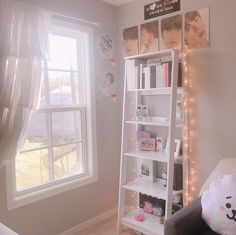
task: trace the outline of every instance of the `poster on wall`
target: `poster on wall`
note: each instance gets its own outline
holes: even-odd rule
[[[144,24],[141,24],[140,29],[140,41],[140,54],[145,53],[158,51],[158,45],[159,31],[159,27],[157,19],[156,21],[149,22]]]
[[[128,56],[137,55],[139,51],[138,48],[139,41],[138,40],[138,26],[134,26],[134,27],[127,28],[123,30],[123,42],[122,44],[123,56]]]
[[[187,12],[185,15],[185,20],[184,37],[184,41],[185,49],[200,48],[208,47],[209,45],[209,8],[203,8],[205,9],[190,11],[192,12]]]
[[[111,37],[107,34],[102,34],[104,35],[100,35],[97,40],[97,45],[100,56],[104,58],[109,59],[113,56],[113,41]]]
[[[160,48],[161,50],[168,49],[175,49],[179,50],[182,49],[182,15],[178,15],[166,18],[165,18],[161,20],[161,27],[160,44]]]
[[[180,0],[160,0],[153,3],[149,4],[148,4],[144,6],[144,18],[145,20],[153,18],[159,16],[175,12],[180,10]]]
[[[111,100],[115,102],[117,99],[116,85],[116,81],[114,73],[110,71],[106,71],[106,72],[100,74],[100,78],[98,82],[98,89],[100,93],[102,96],[110,98]]]

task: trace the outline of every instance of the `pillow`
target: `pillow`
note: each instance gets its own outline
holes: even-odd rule
[[[202,210],[202,218],[211,229],[216,232],[223,235],[236,235],[236,174],[230,175],[219,176],[216,180],[211,183],[206,191],[203,192],[201,200]]]
[[[236,158],[224,158],[220,160],[220,161],[210,175],[202,187],[200,192],[200,196],[201,196],[203,192],[207,189],[212,181],[217,179],[217,177],[221,175],[236,174]]]

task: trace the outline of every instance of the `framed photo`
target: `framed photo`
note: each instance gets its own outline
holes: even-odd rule
[[[156,162],[151,160],[149,160],[139,159],[138,162],[138,171],[137,169],[138,175],[138,179],[151,182],[154,182],[156,178]]]
[[[176,121],[182,121],[182,100],[181,102],[180,100],[176,102]]]
[[[136,112],[136,116],[137,120],[142,120],[142,115],[143,117],[142,110],[142,105],[137,105]]]
[[[156,150],[158,151],[162,151],[163,147],[162,141],[162,137],[156,137]]]
[[[142,117],[145,118],[143,119],[148,118],[148,106],[146,105],[142,105]]]
[[[175,142],[174,155],[176,158],[179,157],[181,145],[181,139],[175,139]],[[168,137],[167,141],[165,151],[166,152],[168,153],[170,149],[170,142]]]
[[[148,106],[146,105],[137,105],[136,112],[136,116],[137,120],[140,120],[148,118]]]
[[[155,138],[140,138],[138,142],[138,149],[142,151],[155,151]]]

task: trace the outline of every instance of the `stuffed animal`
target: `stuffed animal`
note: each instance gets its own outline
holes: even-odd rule
[[[145,201],[144,206],[144,210],[147,214],[148,213],[152,214],[153,212],[153,206],[151,202],[147,201]]]
[[[211,183],[206,191],[203,192],[201,200],[202,208],[202,217],[210,228],[214,231],[220,234],[225,235],[236,235],[236,175],[225,175],[223,176],[219,176],[216,180]]]

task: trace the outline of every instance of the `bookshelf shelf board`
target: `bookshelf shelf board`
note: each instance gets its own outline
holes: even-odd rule
[[[135,179],[135,180],[128,182],[122,186],[122,188],[148,195],[165,200],[166,200],[167,196],[167,189],[164,185],[163,187],[163,180],[159,179],[158,178],[156,182],[150,182],[138,179]],[[177,195],[183,193],[183,190],[177,190],[179,191],[173,190],[173,195]]]
[[[145,211],[141,209],[137,209],[132,211],[123,217],[121,219],[121,223],[125,226],[127,226],[142,233],[150,235],[164,235],[164,225],[159,223],[160,219],[159,217],[143,212]],[[138,214],[144,214],[145,219],[143,222],[139,222],[134,219],[134,217]]]
[[[129,120],[125,122],[128,124],[136,124],[150,126],[155,126],[166,127],[170,127],[170,123],[166,121],[164,122],[165,121],[159,122],[150,120],[146,121],[145,121]],[[176,122],[176,127],[178,128],[182,128],[183,124],[182,122],[178,122],[177,124]]]
[[[124,153],[125,156],[141,159],[147,160],[151,160],[154,161],[167,163],[168,161],[168,153],[164,151],[143,151],[135,150],[133,151],[132,151]],[[183,156],[178,156],[180,157],[174,157],[175,164],[176,163],[182,163],[183,159]]]
[[[142,159],[149,160],[157,161],[162,162],[168,162],[168,153],[167,153],[163,151],[142,151],[134,150],[136,151],[131,151],[124,154],[126,156]]]
[[[124,57],[125,60],[138,59],[145,59],[160,58],[162,60],[166,59],[167,60],[171,60],[171,58],[173,50],[169,49],[171,50],[165,50],[157,52],[148,53],[140,55],[131,56],[127,57]]]
[[[141,193],[165,200],[167,199],[167,189],[160,180],[159,180],[155,182],[149,182],[142,180],[137,179],[133,181],[131,181],[122,186],[124,188],[133,191]]]
[[[162,88],[155,88],[145,89],[141,89],[127,90],[130,92],[140,92],[140,95],[146,95],[144,96],[153,95],[170,95],[171,93],[172,92],[170,87],[164,87]],[[184,91],[183,93],[183,88],[178,88],[177,90],[177,94],[183,95]]]

